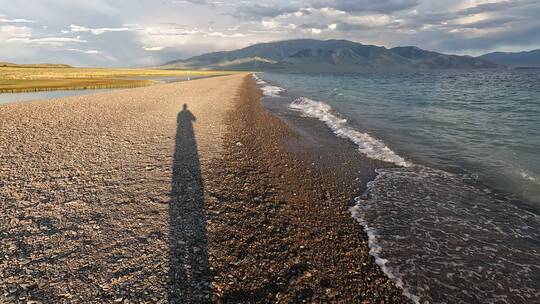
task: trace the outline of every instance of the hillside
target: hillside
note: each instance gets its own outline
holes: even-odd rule
[[[517,67],[531,68],[532,67],[540,68],[540,49],[530,51],[510,53],[512,52],[497,52],[489,53],[479,57],[503,65],[516,68]]]
[[[0,62],[0,67],[8,67],[27,68],[68,68],[72,67],[70,65],[62,64],[50,64],[46,63],[42,64],[18,64],[6,62]]]
[[[448,55],[425,50],[415,47],[399,47],[388,49],[384,47],[362,44],[345,40],[326,40],[298,39],[292,40],[256,44],[239,50],[209,53],[183,60],[170,61],[160,67],[165,68],[202,69],[257,70],[273,70],[316,71],[347,71],[401,69],[450,69],[473,68],[497,68],[499,65],[484,59],[465,56]]]

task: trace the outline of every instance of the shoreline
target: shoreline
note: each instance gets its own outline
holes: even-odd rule
[[[350,210],[353,216],[368,234],[370,251],[382,269],[398,286],[403,288],[403,293],[414,302],[439,301],[450,298],[459,301],[488,301],[503,297],[517,301],[526,301],[534,298],[537,287],[534,269],[538,268],[534,239],[538,236],[534,227],[538,227],[538,215],[513,196],[496,191],[492,188],[466,175],[447,172],[436,167],[419,165],[415,162],[410,166],[401,167],[375,164],[377,174],[359,194]],[[263,103],[295,126],[311,117],[332,132],[335,137],[343,137],[363,128],[354,128],[354,122],[340,130],[340,120],[335,117],[329,104],[315,102],[261,79],[256,82],[267,89]],[[298,129],[304,134],[317,136],[326,133],[313,125],[305,124]],[[489,253],[475,249],[487,245],[493,250]],[[512,261],[521,267],[518,272],[514,266],[505,265],[505,261]],[[492,274],[499,275],[506,272],[512,274],[493,279]],[[454,294],[455,288],[461,288],[464,293]],[[348,145],[333,143],[343,150]],[[347,122],[347,116],[336,116]],[[516,242],[515,234],[523,238]],[[469,251],[462,251],[462,248],[474,248]],[[510,251],[505,244],[512,243]],[[448,263],[453,266],[440,267]],[[292,111],[301,108],[300,113]],[[362,139],[358,146],[362,148]]]
[[[1,243],[0,302],[28,301],[90,303],[106,302],[127,303],[244,302],[359,301],[405,303],[409,302],[369,256],[366,235],[347,211],[359,189],[358,169],[369,177],[364,160],[345,148],[337,154],[330,150],[316,150],[284,122],[262,107],[260,93],[249,73],[96,94],[0,105],[1,132],[0,203],[0,229]],[[320,161],[329,155],[336,157],[336,163]]]
[[[300,75],[273,73],[267,73],[267,77],[261,79],[269,82],[270,86],[278,86],[283,83],[283,92],[278,95],[289,97],[293,100],[305,99],[315,102],[310,105],[303,102],[296,102],[295,109],[304,115],[323,115],[315,118],[329,124],[331,128],[340,127],[339,119],[345,119],[344,129],[351,129],[365,133],[382,142],[396,155],[406,159],[409,165],[421,165],[448,172],[461,175],[475,183],[480,188],[487,188],[494,193],[529,211],[539,214],[540,197],[535,189],[538,179],[535,173],[536,164],[528,158],[524,160],[529,161],[531,168],[522,162],[513,163],[507,158],[506,162],[514,165],[505,167],[501,165],[502,161],[500,157],[493,159],[493,163],[486,159],[478,160],[479,164],[470,158],[472,153],[466,153],[460,157],[459,151],[451,150],[452,154],[441,151],[437,151],[437,147],[449,143],[443,140],[439,145],[436,139],[430,143],[423,138],[417,142],[411,139],[411,135],[418,131],[413,126],[402,122],[394,123],[390,120],[383,119],[384,115],[378,110],[373,110],[375,114],[363,114],[356,105],[366,101],[359,92],[354,98],[355,93],[347,93],[351,96],[346,96],[341,92],[325,97],[322,91],[318,93],[313,86],[316,81],[310,82],[310,75]],[[501,167],[500,174],[493,170],[497,165]],[[346,135],[347,130],[336,130],[342,135]],[[332,108],[330,113],[324,113],[326,107]],[[302,87],[301,80],[306,81],[306,86]],[[360,146],[367,141],[360,139]],[[403,131],[403,137],[395,134],[400,134],[399,130]],[[427,131],[419,125],[421,132]],[[296,94],[306,89],[306,93]],[[394,120],[407,120],[405,117]],[[499,142],[500,147],[506,146]],[[334,120],[333,113],[338,119]],[[341,87],[336,84],[336,89]],[[328,92],[332,88],[326,88]],[[286,84],[287,80],[292,83]],[[320,105],[320,108],[313,107]]]
[[[363,159],[355,149],[314,150],[309,140],[293,130],[289,125],[263,107],[261,100],[262,96],[251,77],[246,80],[239,94],[239,103],[228,117],[229,132],[225,144],[226,152],[214,167],[219,173],[214,175],[216,179],[210,182],[210,189],[217,189],[208,201],[210,230],[218,232],[217,236],[209,235],[210,249],[216,244],[214,255],[216,259],[212,264],[219,276],[214,280],[214,290],[217,297],[227,302],[271,302],[286,303],[298,301],[332,302],[355,301],[406,303],[410,302],[402,293],[383,273],[368,252],[367,237],[348,211],[353,199],[360,191],[360,178],[367,182],[372,176]],[[342,141],[329,133],[326,140]],[[330,157],[334,157],[335,161],[325,162]],[[240,193],[233,189],[243,189]]]

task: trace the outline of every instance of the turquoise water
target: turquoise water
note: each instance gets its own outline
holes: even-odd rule
[[[381,140],[400,156],[413,162],[430,165],[452,171],[464,171],[493,187],[525,198],[540,207],[540,70],[486,71],[442,71],[413,73],[370,73],[335,75],[264,74],[264,78],[300,95],[328,104],[353,125]]]
[[[370,253],[386,275],[415,303],[538,303],[540,294],[540,71],[441,71],[394,73],[370,73],[331,75],[278,74],[266,73],[254,77],[265,96],[263,103],[281,104],[291,114],[315,119],[326,125],[337,136],[350,140],[367,157],[387,162],[389,166],[376,169],[377,177],[368,184],[365,192],[357,196],[350,212],[367,233]]]

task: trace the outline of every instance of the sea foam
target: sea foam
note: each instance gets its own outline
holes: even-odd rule
[[[316,118],[325,123],[337,136],[348,139],[357,145],[359,151],[370,158],[392,163],[406,167],[412,165],[398,155],[385,145],[382,141],[378,140],[367,133],[361,132],[347,125],[347,120],[341,117],[333,110],[331,106],[323,102],[315,101],[305,97],[299,97],[290,104],[290,108],[299,111],[308,117]]]
[[[280,93],[281,93],[286,90],[283,89],[283,88],[276,86],[268,84],[267,82],[263,80],[255,74],[252,74],[253,77],[257,84],[258,85],[259,85],[262,92],[264,96],[269,97],[279,97]]]
[[[420,297],[411,293],[409,289],[405,285],[399,273],[394,269],[387,265],[388,260],[381,257],[382,248],[378,241],[376,230],[368,225],[363,215],[362,208],[363,204],[362,197],[356,197],[354,206],[349,208],[349,211],[353,217],[363,228],[368,237],[369,254],[375,258],[375,262],[381,269],[386,276],[392,280],[397,287],[401,289],[403,294],[410,299],[416,304],[420,304]],[[372,183],[368,183],[368,188],[371,187]]]
[[[355,199],[355,206],[350,208],[351,215],[361,224],[368,236],[369,252],[386,275],[415,303],[477,303],[481,298],[483,303],[528,303],[540,296],[540,291],[534,278],[540,267],[540,253],[538,244],[540,219],[536,214],[519,208],[500,195],[492,195],[468,179],[466,175],[452,173],[419,165],[408,167],[376,169],[377,175],[373,181],[369,182],[366,191]]]

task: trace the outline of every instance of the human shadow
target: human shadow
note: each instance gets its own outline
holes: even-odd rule
[[[169,268],[169,303],[201,303],[210,302],[211,296],[211,274],[208,263],[208,254],[206,220],[204,205],[204,192],[197,146],[193,126],[196,117],[188,109],[185,103],[177,118],[176,141],[172,171],[171,192],[171,199],[169,209],[169,223],[170,227],[169,242],[170,249]]]

